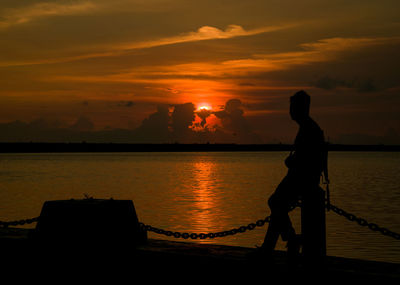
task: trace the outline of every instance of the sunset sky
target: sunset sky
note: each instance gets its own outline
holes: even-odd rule
[[[319,124],[332,143],[400,143],[400,19],[400,5],[398,0],[307,0],[303,1],[275,0],[224,1],[160,0],[69,0],[53,1],[2,0],[0,6],[0,141],[62,141],[85,140],[117,142],[216,142],[261,143],[292,142],[298,126],[288,117],[289,97],[299,90],[304,90],[311,95],[311,115]]]

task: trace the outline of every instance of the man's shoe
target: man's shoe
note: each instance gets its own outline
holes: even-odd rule
[[[253,251],[246,254],[246,258],[249,260],[266,261],[272,261],[273,257],[272,251],[270,250],[265,249],[267,248],[260,246],[262,247],[255,247],[257,248]]]
[[[302,240],[301,235],[295,235],[289,239],[287,243],[287,254],[289,258],[289,259],[293,259],[297,260],[300,256],[300,251],[302,244]]]

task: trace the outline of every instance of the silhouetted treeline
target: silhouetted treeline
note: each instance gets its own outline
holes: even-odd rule
[[[134,144],[112,143],[88,143],[84,142],[80,143],[38,143],[32,142],[30,143],[0,143],[0,153],[36,153],[81,152],[186,152],[209,151],[291,151],[293,146],[289,144],[181,144],[177,143],[173,144]],[[328,144],[329,151],[400,151],[400,145],[350,145]]]

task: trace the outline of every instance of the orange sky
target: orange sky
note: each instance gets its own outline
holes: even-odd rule
[[[202,132],[202,137],[192,133],[183,140],[220,140],[236,142],[292,142],[297,127],[288,117],[288,98],[299,89],[305,89],[312,97],[311,113],[333,142],[367,142],[400,143],[400,84],[398,75],[400,36],[399,1],[311,0],[296,2],[286,0],[235,1],[133,0],[18,1],[4,0],[0,5],[0,140],[57,140],[57,133],[43,135],[43,129],[79,129],[94,132],[117,129],[136,130],[143,140],[154,138],[164,125],[173,131],[173,116],[174,106],[190,103],[195,104],[192,112],[188,106],[175,120],[182,120],[182,128],[187,128],[184,122],[203,105],[211,107],[210,113],[204,119],[195,114],[189,130]],[[10,127],[14,121],[20,121],[31,131]],[[106,133],[108,141],[115,140],[110,133]],[[162,106],[167,107],[170,113],[161,111]]]

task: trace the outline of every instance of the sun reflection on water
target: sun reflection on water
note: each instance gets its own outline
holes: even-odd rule
[[[218,213],[214,210],[217,208],[216,185],[216,165],[213,161],[201,160],[193,163],[193,183],[194,181],[193,190],[194,204],[195,214],[192,216],[195,232],[202,233],[208,233],[218,228]]]

